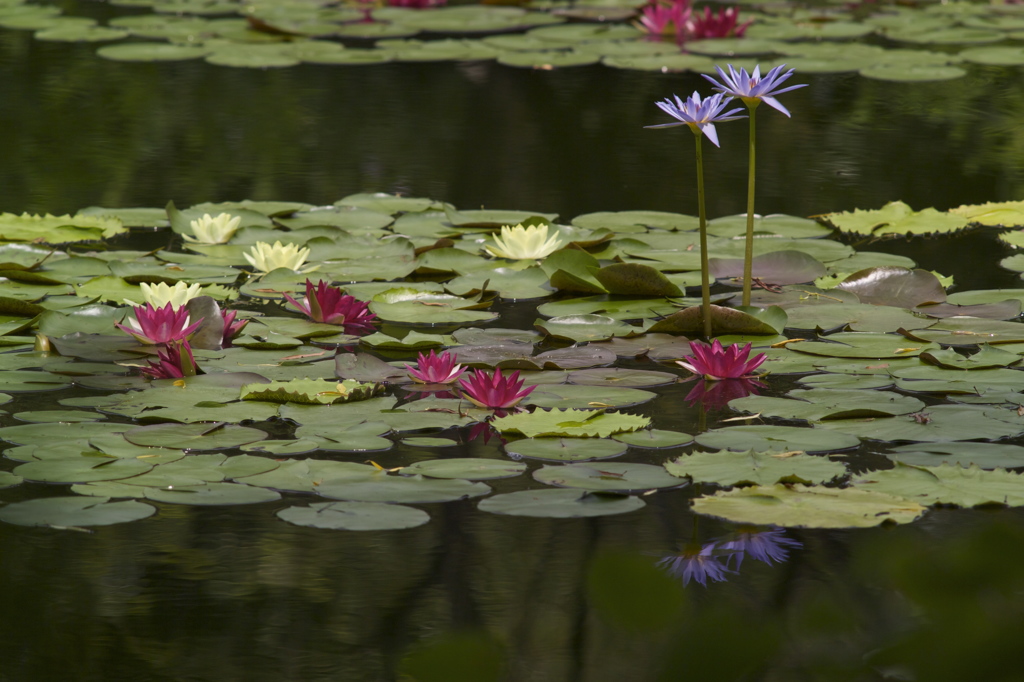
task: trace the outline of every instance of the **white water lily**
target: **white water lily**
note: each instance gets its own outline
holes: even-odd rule
[[[265,242],[257,242],[248,253],[242,253],[248,262],[257,270],[263,273],[268,273],[277,268],[287,268],[298,272],[312,251],[308,248],[300,248],[294,244],[282,245],[281,241],[276,241],[273,246]],[[310,272],[313,268],[307,268],[301,272]]]
[[[163,282],[151,285],[141,282],[140,287],[144,303],[148,303],[155,308],[164,308],[169,302],[176,311],[183,306],[190,300],[201,295],[201,287],[199,283],[189,285],[184,282],[178,282],[171,286]],[[137,305],[136,301],[125,299],[126,304]]]
[[[494,246],[485,245],[485,249],[492,255],[499,258],[518,260],[543,258],[562,247],[564,243],[557,230],[551,230],[549,225],[540,225],[525,227],[521,224],[514,227],[505,225],[501,229],[501,235],[494,238]]]
[[[183,238],[188,242],[206,244],[222,244],[228,242],[238,228],[241,220],[240,216],[233,217],[227,213],[221,213],[215,217],[205,214],[199,219],[190,221],[191,228],[195,236],[183,234]]]

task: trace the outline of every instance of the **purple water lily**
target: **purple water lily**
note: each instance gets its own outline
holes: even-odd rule
[[[748,74],[744,68],[737,69],[727,64],[728,74],[721,67],[715,66],[721,82],[708,75],[703,76],[715,86],[715,90],[721,94],[741,99],[749,107],[755,107],[762,101],[789,117],[790,113],[775,97],[780,94],[807,86],[807,84],[792,85],[781,89],[777,89],[782,83],[792,76],[795,70],[791,69],[783,73],[785,65],[775,66],[762,77],[756,65],[752,74]]]
[[[148,303],[143,306],[134,306],[134,319],[126,318],[127,325],[115,323],[116,327],[136,338],[140,343],[152,345],[157,344],[163,344],[186,339],[201,326],[202,318],[191,324],[188,311],[183,307],[175,309],[171,302],[162,307],[156,307]]]
[[[718,93],[702,99],[699,93],[695,91],[686,101],[682,100],[677,96],[673,96],[675,101],[670,98],[655,104],[661,109],[678,120],[678,122],[645,126],[652,129],[688,125],[696,133],[703,133],[715,146],[720,146],[714,123],[736,120],[747,117],[743,115],[734,115],[742,111],[741,107],[724,111],[733,97]]]
[[[474,370],[472,375],[460,381],[459,386],[464,397],[476,405],[487,409],[505,409],[513,407],[530,394],[537,386],[523,387],[524,381],[519,378],[519,371],[514,371],[507,377],[503,376],[501,370],[496,368],[492,374],[482,370]]]
[[[790,549],[800,548],[804,545],[796,540],[786,537],[784,529],[778,528],[764,529],[757,527],[741,528],[732,538],[721,545],[721,548],[734,551],[730,559],[735,559],[735,568],[738,570],[745,555],[749,555],[756,560],[769,564],[780,563],[788,559]]]
[[[711,345],[695,341],[690,344],[692,354],[676,362],[681,366],[696,374],[711,380],[734,379],[749,377],[753,371],[765,361],[767,356],[761,352],[750,359],[749,355],[752,347],[749,343],[742,347],[735,343],[724,349],[719,340],[715,339]]]
[[[711,542],[704,545],[694,543],[686,546],[677,554],[666,557],[657,562],[657,566],[662,566],[671,574],[682,579],[684,586],[693,580],[705,586],[709,579],[715,582],[721,582],[727,580],[727,575],[733,572],[728,569],[726,561],[731,551],[724,555],[717,542]]]

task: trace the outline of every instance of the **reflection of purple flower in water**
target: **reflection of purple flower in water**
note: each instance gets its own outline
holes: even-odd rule
[[[725,581],[728,573],[734,573],[727,568],[727,561],[733,550],[723,553],[716,540],[704,545],[693,543],[686,546],[677,554],[668,556],[658,561],[657,565],[664,567],[668,572],[683,580],[684,585],[694,580],[706,586],[708,579],[717,582]]]
[[[749,555],[756,560],[769,564],[780,563],[788,559],[790,549],[802,547],[802,542],[786,537],[784,529],[778,528],[772,528],[765,530],[755,527],[744,527],[734,534],[732,538],[722,543],[721,548],[733,551],[731,558],[735,558],[735,568],[739,569],[745,555]]]
[[[766,384],[755,379],[727,379],[718,381],[698,381],[684,399],[691,408],[700,403],[705,411],[726,407],[731,400],[752,395],[757,395],[760,389],[768,388]]]

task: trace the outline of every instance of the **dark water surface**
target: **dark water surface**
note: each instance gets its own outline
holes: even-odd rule
[[[0,681],[102,680],[305,681],[371,682],[397,679],[402,658],[424,644],[447,641],[465,674],[420,679],[487,681],[491,653],[506,661],[507,679],[522,682],[689,680],[882,680],[968,680],[1020,680],[1016,658],[1024,615],[1024,520],[1017,510],[936,510],[909,527],[868,531],[790,531],[802,545],[787,563],[771,566],[748,559],[726,583],[686,587],[650,568],[654,560],[728,533],[733,527],[689,514],[687,493],[651,495],[643,512],[591,520],[530,520],[479,513],[473,501],[425,506],[433,521],[416,529],[378,533],[332,532],[292,526],[275,518],[269,505],[215,510],[165,505],[150,519],[85,533],[0,526]],[[592,211],[638,209],[696,212],[691,135],[681,129],[646,131],[641,126],[665,121],[653,101],[706,86],[694,75],[666,75],[588,67],[537,73],[488,63],[401,64],[253,71],[196,64],[123,64],[97,59],[91,47],[34,42],[28,32],[0,32],[0,210],[63,213],[89,206],[157,206],[250,198],[329,203],[354,192],[385,191],[432,197],[466,208],[486,207],[558,212],[564,220]],[[849,76],[807,77],[812,86],[785,96],[793,120],[769,111],[760,116],[758,211],[810,215],[904,200],[917,209],[1024,198],[1024,92],[1020,70],[972,67],[968,79],[905,86]],[[993,268],[1002,248],[989,235],[871,245],[913,256],[922,266],[955,275],[964,287],[1019,286],[1019,278]],[[741,212],[745,201],[746,125],[720,125],[722,151],[706,148],[709,213],[714,216]],[[655,427],[693,431],[697,414],[674,388],[656,402]],[[499,443],[466,445],[462,453],[501,457]],[[633,451],[627,459],[661,463],[667,452]],[[385,454],[389,467],[415,456],[400,449]],[[504,318],[531,321],[532,310],[515,309]],[[525,482],[496,482],[499,493]]]

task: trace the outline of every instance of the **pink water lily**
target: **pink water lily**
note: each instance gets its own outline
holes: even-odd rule
[[[134,306],[134,319],[126,318],[127,324],[115,324],[116,327],[136,338],[140,343],[152,345],[184,340],[197,330],[202,324],[202,318],[191,324],[188,311],[183,307],[175,309],[172,303],[158,308],[148,303],[143,306]]]
[[[306,294],[301,303],[289,295],[284,293],[285,298],[296,308],[314,321],[328,324],[350,326],[348,325],[367,326],[377,317],[368,308],[367,304],[349,295],[342,294],[341,290],[321,280],[315,285],[307,278],[306,283]]]
[[[724,349],[717,339],[710,345],[694,341],[689,345],[693,354],[676,363],[696,374],[711,380],[733,379],[747,377],[767,359],[765,353],[759,353],[750,359],[751,343],[741,347],[736,343]]]
[[[523,387],[524,380],[519,378],[519,371],[514,371],[507,377],[503,376],[501,370],[496,368],[492,374],[482,370],[475,370],[471,376],[462,379],[459,384],[463,396],[477,406],[490,409],[503,409],[513,407],[530,394],[537,386]]]
[[[171,342],[158,350],[158,362],[148,360],[149,367],[141,368],[142,373],[156,379],[166,379],[183,378],[189,376],[194,376],[201,372],[196,364],[190,346],[186,340]]]
[[[237,311],[231,310],[222,310],[223,328],[222,347],[227,348],[232,347],[231,341],[238,336],[249,322],[248,318],[236,320]]]
[[[416,382],[426,384],[451,384],[461,377],[466,370],[462,365],[456,363],[455,354],[447,351],[443,352],[439,355],[432,349],[427,356],[419,352],[417,359],[417,369],[407,364],[405,367],[410,377]]]
[[[739,10],[734,7],[723,8],[717,14],[713,13],[710,7],[705,6],[702,13],[698,11],[688,16],[680,36],[686,40],[697,40],[715,38],[742,37],[752,22],[748,21],[739,25]]]

